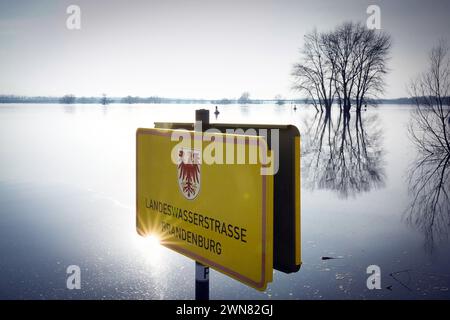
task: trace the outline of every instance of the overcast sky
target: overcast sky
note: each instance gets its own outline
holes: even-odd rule
[[[381,27],[393,36],[393,45],[386,94],[387,98],[407,96],[406,84],[414,75],[423,70],[429,49],[440,38],[450,39],[450,0],[418,1],[414,0],[367,1],[305,0],[286,1],[244,0],[182,0],[138,1],[126,0],[104,1],[94,0],[46,1],[0,0],[0,94],[47,95],[62,95],[67,93],[90,96],[104,93],[114,96],[127,95],[206,98],[238,97],[242,91],[249,91],[252,98],[273,98],[277,93],[287,97],[297,97],[296,93],[291,91],[291,67],[298,58],[304,34],[316,27],[320,30],[329,30],[341,22],[349,20],[365,22],[368,16],[366,10],[369,4],[378,4],[381,9]],[[71,3],[81,7],[81,30],[66,29],[67,8]]]

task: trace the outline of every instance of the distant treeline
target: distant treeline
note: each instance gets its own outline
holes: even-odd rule
[[[72,104],[108,104],[112,103],[135,104],[195,104],[232,104],[243,103],[238,99],[229,99],[225,98],[216,100],[217,99],[194,99],[172,98],[168,98],[155,96],[145,97],[132,96],[120,97],[108,97],[104,96],[98,97],[77,97],[73,95],[66,95],[61,97],[41,96],[32,96],[0,95],[0,103],[49,103]],[[272,103],[279,102],[279,100],[273,99],[250,99],[245,102],[245,104],[253,104]],[[305,103],[306,99],[287,99],[282,101],[285,103]]]
[[[237,99],[229,99],[225,98],[216,100],[206,99],[190,99],[168,98],[154,96],[146,97],[131,96],[121,97],[77,97],[73,95],[66,95],[61,97],[43,96],[28,96],[6,95],[0,95],[0,103],[45,103],[68,104],[108,104],[112,103],[135,104],[212,104],[224,105],[229,104],[237,104],[242,103]],[[380,104],[414,104],[415,102],[414,98],[398,98],[396,99],[381,99],[372,102]],[[280,99],[250,99],[244,104],[249,104],[280,103]],[[282,102],[287,104],[291,103],[298,104],[308,103],[308,99],[283,99]]]

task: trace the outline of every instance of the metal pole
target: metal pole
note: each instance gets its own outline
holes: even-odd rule
[[[209,300],[209,267],[205,266],[202,264],[196,261],[195,264],[195,300]]]
[[[195,265],[195,300],[209,300],[209,267],[205,266],[196,260]],[[195,111],[195,117],[196,125],[194,126],[195,130],[199,130],[198,124],[201,124],[202,131],[209,129],[209,110],[205,109],[200,109]]]
[[[209,110],[205,109],[200,109],[195,111],[195,119],[196,123],[201,122],[202,127],[202,131],[204,131],[208,129],[209,127]]]

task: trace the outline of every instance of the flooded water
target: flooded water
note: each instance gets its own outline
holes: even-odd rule
[[[139,237],[135,230],[135,132],[137,127],[152,127],[155,121],[193,121],[195,108],[208,108],[213,112],[215,106],[177,105],[29,105],[0,105],[0,299],[66,299],[70,298],[141,299],[192,299],[194,295],[194,261]],[[291,106],[254,105],[248,106],[229,105],[221,107],[217,122],[296,124],[302,135],[302,203],[301,212],[302,268],[295,274],[274,273],[274,279],[265,292],[256,291],[214,271],[210,275],[210,294],[212,299],[392,299],[450,298],[450,255],[448,198],[440,197],[431,210],[428,205],[429,198],[436,199],[434,182],[445,195],[449,190],[449,167],[446,163],[431,171],[417,163],[420,152],[408,135],[412,106],[385,105],[362,113],[361,119],[353,113],[347,122],[339,118],[339,111],[334,109],[330,120],[301,105],[295,112]],[[77,264],[81,269],[81,290],[66,289],[66,267]],[[381,270],[381,290],[369,290],[366,285],[368,265],[378,265]],[[337,258],[325,260],[321,257]]]

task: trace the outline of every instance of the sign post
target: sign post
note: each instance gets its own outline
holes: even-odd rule
[[[197,261],[195,263],[195,300],[209,300],[209,267],[206,266]],[[209,110],[204,109],[196,110],[195,116],[195,120],[198,124],[199,121],[202,125],[201,127],[204,131],[209,125]]]
[[[199,262],[197,260],[195,263],[195,300],[199,300],[204,301],[209,300],[209,267],[205,266]]]

